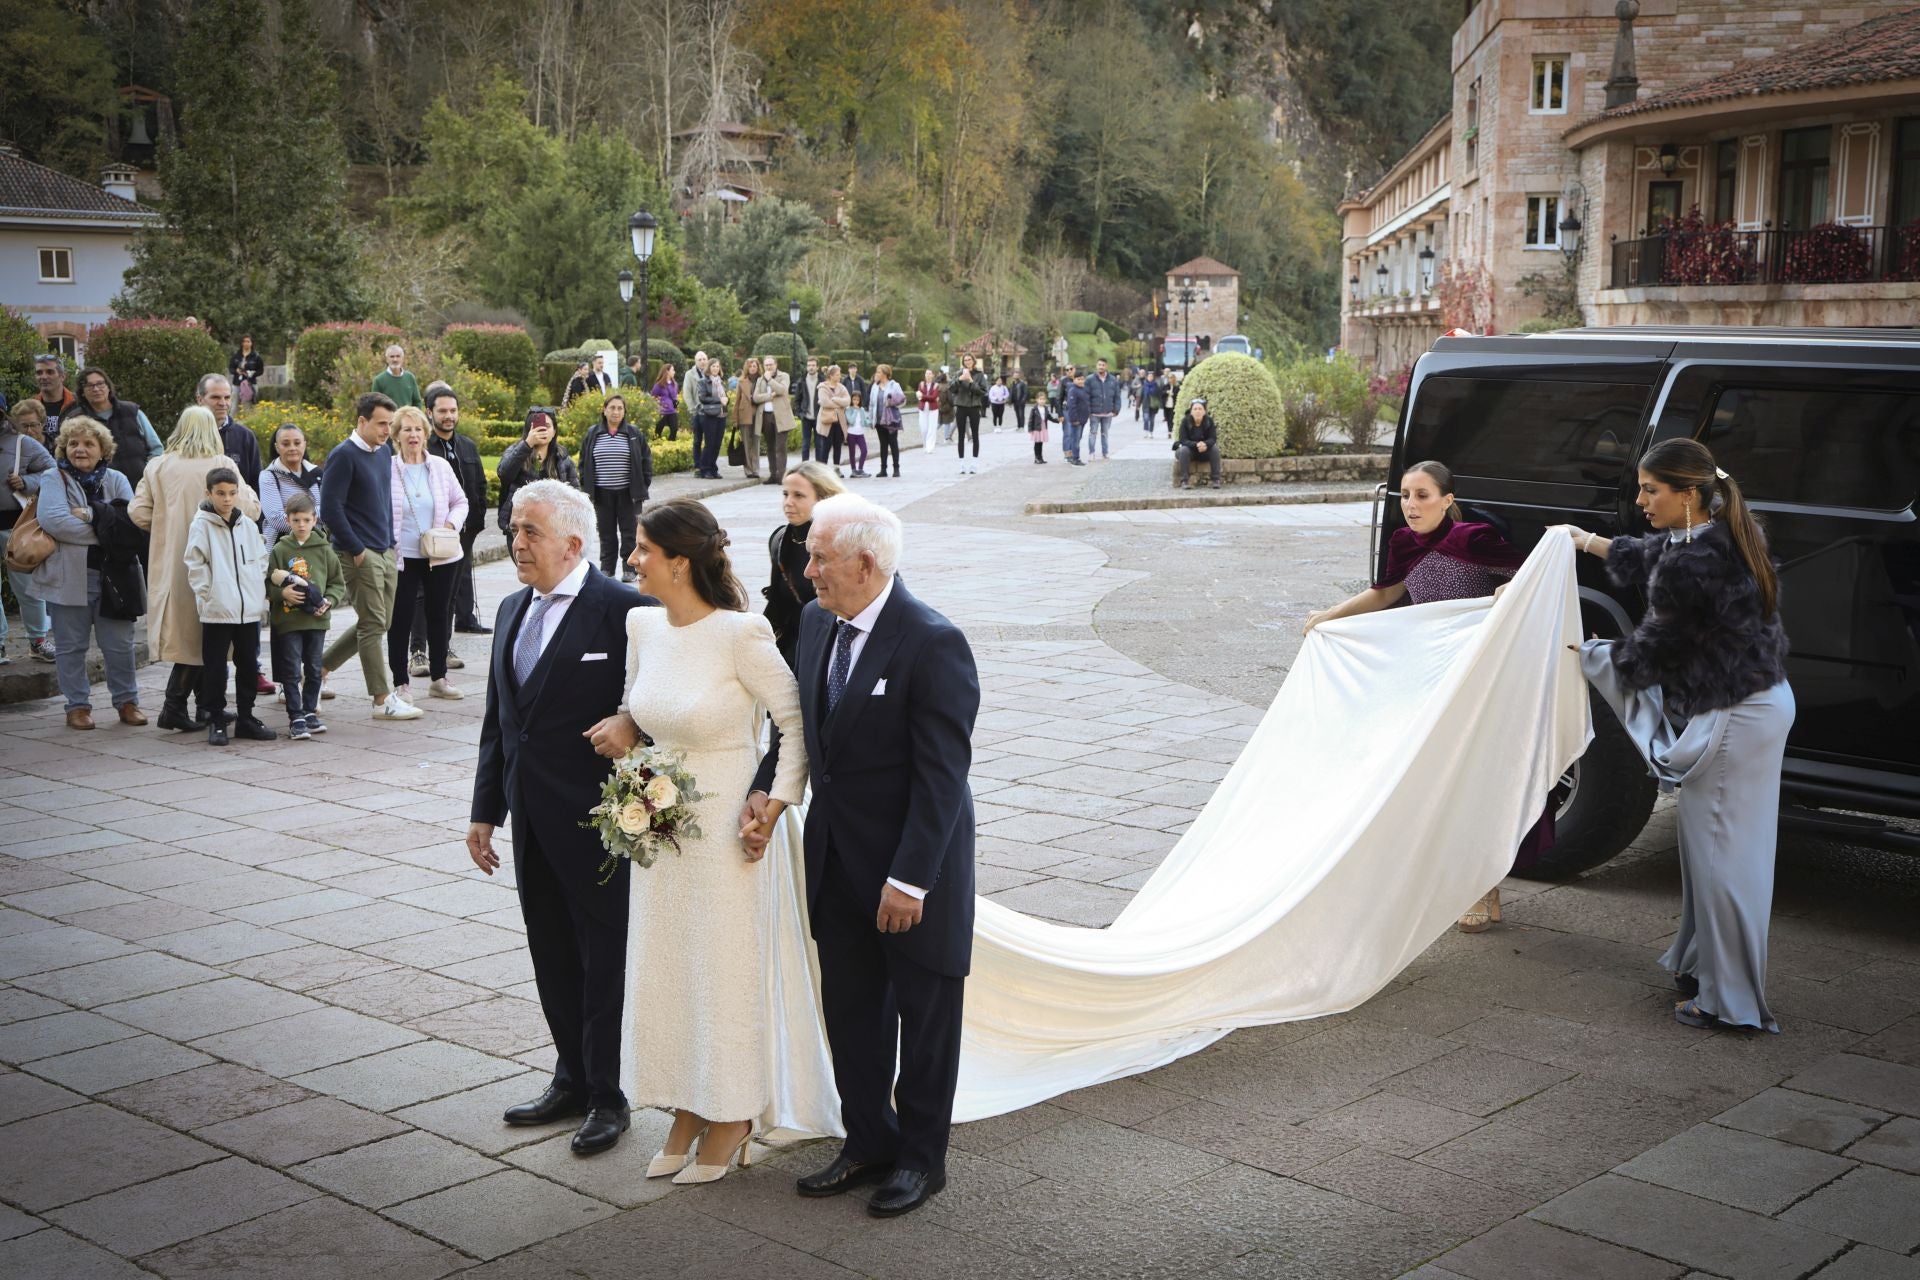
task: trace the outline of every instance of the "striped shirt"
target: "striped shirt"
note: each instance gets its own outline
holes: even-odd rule
[[[596,440],[593,455],[595,489],[624,488],[629,486],[630,447],[625,435],[609,432]]]

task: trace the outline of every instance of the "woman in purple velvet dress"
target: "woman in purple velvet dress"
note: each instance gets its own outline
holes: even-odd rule
[[[1386,570],[1372,587],[1331,608],[1310,614],[1303,630],[1308,631],[1323,621],[1393,607],[1407,601],[1415,604],[1497,595],[1525,558],[1493,525],[1459,518],[1450,469],[1437,461],[1427,461],[1411,465],[1401,477],[1400,502],[1406,526],[1395,531],[1388,545]],[[1551,806],[1522,841],[1514,866],[1529,867],[1554,842]],[[1501,919],[1499,892],[1496,885],[1460,919],[1459,928],[1466,932],[1482,932]]]

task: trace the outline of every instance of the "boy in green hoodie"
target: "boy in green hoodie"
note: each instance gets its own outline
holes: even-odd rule
[[[326,535],[317,529],[313,498],[302,492],[287,497],[284,508],[290,531],[276,543],[269,560],[269,619],[274,677],[283,686],[290,722],[290,737],[300,741],[327,730],[316,712],[321,693],[322,663],[331,610],[345,600],[344,570]]]

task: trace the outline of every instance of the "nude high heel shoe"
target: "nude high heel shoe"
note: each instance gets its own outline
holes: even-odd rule
[[[691,1185],[715,1182],[727,1175],[734,1167],[736,1158],[740,1168],[751,1167],[750,1145],[754,1133],[750,1123],[749,1129],[734,1152],[730,1153],[726,1161],[719,1165],[706,1165],[695,1162],[689,1164],[673,1177],[674,1185]]]
[[[694,1154],[691,1146],[688,1151],[677,1155],[668,1154],[663,1151],[657,1152],[650,1162],[645,1176],[649,1179],[678,1174],[693,1162]]]
[[[1502,919],[1498,887],[1496,887],[1477,902],[1459,921],[1458,927],[1461,932],[1474,933],[1485,931]]]

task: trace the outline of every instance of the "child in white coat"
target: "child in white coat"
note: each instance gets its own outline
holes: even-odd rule
[[[278,734],[255,717],[253,709],[258,683],[259,629],[265,611],[268,553],[257,524],[239,511],[239,476],[230,466],[216,465],[207,474],[207,496],[191,523],[184,557],[202,631],[201,707],[209,716],[208,743],[227,746],[226,683],[227,653],[234,654],[236,716],[233,721],[233,736],[262,741],[276,740]]]

